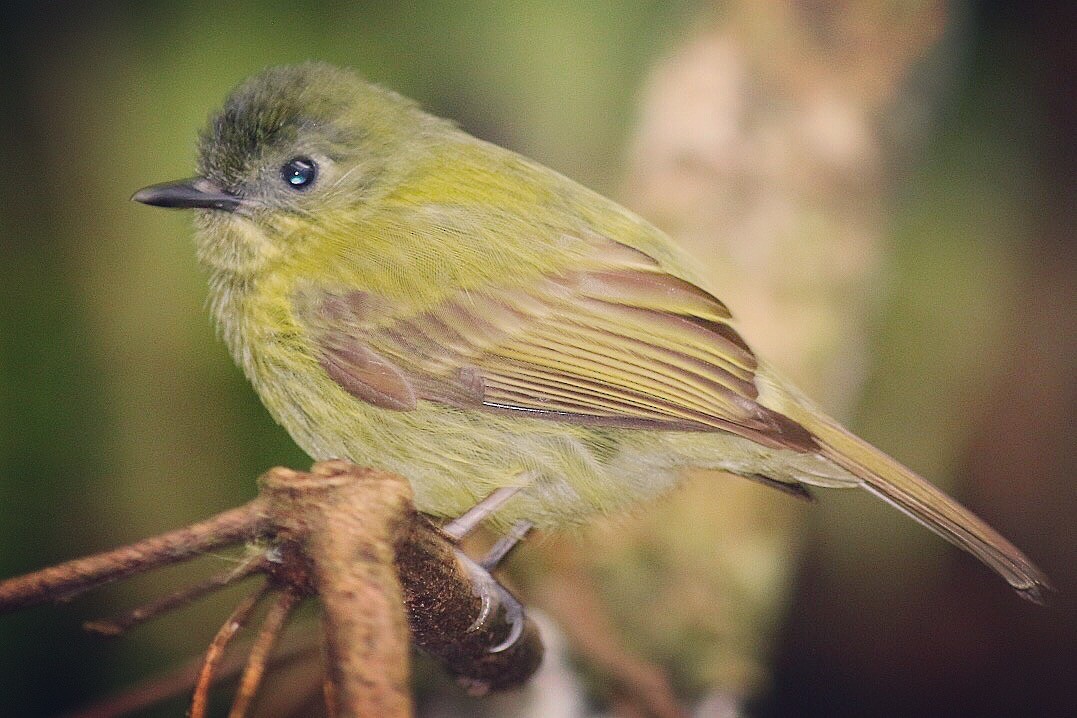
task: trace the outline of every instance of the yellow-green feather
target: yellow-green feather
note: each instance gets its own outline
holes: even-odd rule
[[[1033,594],[1047,582],[1018,550],[913,473],[840,430],[741,347],[723,305],[690,285],[703,286],[667,237],[627,210],[542,166],[470,136],[420,111],[414,104],[332,67],[309,65],[272,71],[240,88],[203,138],[200,169],[220,187],[268,199],[249,212],[205,212],[200,220],[200,257],[210,267],[212,308],[225,341],[272,414],[314,458],[341,457],[398,472],[412,480],[419,509],[441,516],[456,516],[500,486],[526,485],[495,517],[501,526],[523,518],[550,527],[615,510],[670,489],[686,467],[714,468],[791,483],[867,487],[986,561],[1018,588]],[[489,375],[491,395],[565,409],[636,413],[645,421],[680,420],[698,427],[693,431],[598,425],[493,411],[481,401],[483,371]],[[290,155],[321,152],[320,181],[309,193],[288,195],[258,182]],[[340,352],[338,369],[346,374],[352,360],[357,383],[382,368],[389,373],[377,391],[415,390],[409,395],[365,402],[326,369],[333,341]],[[361,297],[347,324],[323,310],[327,297]],[[458,337],[437,326],[467,316]],[[498,312],[520,325],[482,327]],[[415,328],[415,342],[391,330]],[[686,317],[700,329],[677,324]]]

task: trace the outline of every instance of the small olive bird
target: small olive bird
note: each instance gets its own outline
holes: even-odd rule
[[[664,233],[619,205],[520,155],[476,139],[405,98],[331,65],[309,63],[266,70],[237,87],[200,137],[197,178],[140,189],[132,199],[155,206],[196,209],[198,256],[210,273],[211,308],[223,339],[273,416],[314,459],[338,458],[399,473],[411,480],[418,509],[437,517],[458,517],[498,495],[482,517],[502,529],[531,525],[550,529],[662,495],[690,468],[719,469],[804,494],[807,486],[864,488],[983,561],[1031,601],[1043,601],[1047,578],[1005,538],[927,481],[838,425],[758,358],[736,329],[729,313]]]

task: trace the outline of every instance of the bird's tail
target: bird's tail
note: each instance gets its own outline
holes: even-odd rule
[[[1042,605],[1051,587],[1047,577],[1017,548],[985,522],[936,487],[878,449],[857,437],[824,415],[810,412],[808,417],[797,417],[818,440],[826,458],[859,478],[862,486],[944,538],[974,555],[998,573],[1025,598]]]
[[[1042,605],[1052,588],[1046,575],[1017,548],[985,522],[930,483],[883,452],[857,437],[828,417],[789,385],[776,379],[771,370],[761,376],[771,405],[799,423],[815,437],[821,448],[821,455],[857,478],[862,486],[952,543],[974,555],[998,573],[1025,598]]]

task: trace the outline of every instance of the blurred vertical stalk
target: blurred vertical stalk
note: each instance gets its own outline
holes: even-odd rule
[[[868,326],[886,265],[884,209],[892,166],[888,161],[895,105],[911,103],[905,85],[909,70],[937,44],[944,25],[943,3],[806,3],[787,0],[722,2],[699,13],[685,39],[654,67],[643,90],[623,200],[669,233],[697,260],[712,289],[730,306],[749,340],[763,355],[837,416],[847,413],[859,395],[867,350]],[[732,477],[696,475],[668,500],[634,520],[595,526],[584,540],[559,541],[549,548],[550,591],[566,591],[555,583],[588,580],[597,583],[600,601],[632,650],[669,670],[676,684],[696,695],[719,692],[737,704],[767,684],[769,651],[788,604],[794,558],[806,513],[794,499]],[[587,628],[570,628],[587,654]],[[554,607],[566,624],[579,616]]]

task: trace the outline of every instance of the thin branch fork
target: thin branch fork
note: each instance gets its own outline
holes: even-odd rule
[[[541,662],[542,646],[535,625],[525,617],[522,632],[505,647],[514,630],[508,602],[498,600],[505,590],[460,553],[450,540],[413,508],[409,483],[396,475],[357,467],[342,461],[317,462],[309,473],[276,467],[259,478],[260,495],[251,502],[198,523],[113,550],[0,582],[0,613],[48,602],[65,601],[93,588],[245,541],[259,550],[233,570],[176,591],[119,618],[86,624],[91,631],[112,635],[258,573],[266,577],[265,585],[243,600],[214,637],[196,677],[190,715],[194,718],[207,715],[209,691],[226,649],[263,601],[271,603],[249,653],[230,716],[241,718],[249,713],[278,637],[293,609],[305,598],[317,597],[322,607],[327,706],[332,716],[410,716],[411,701],[407,686],[410,639],[444,664],[446,669],[473,692],[504,689],[526,682]]]

